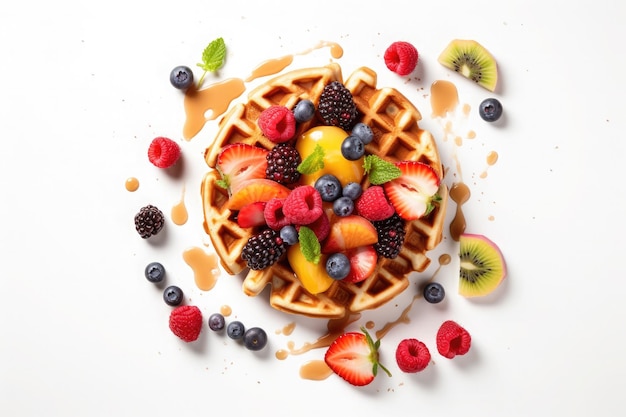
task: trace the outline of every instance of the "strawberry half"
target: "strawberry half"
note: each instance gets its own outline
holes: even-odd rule
[[[218,156],[216,166],[222,177],[222,185],[226,187],[232,195],[238,190],[242,182],[252,179],[258,179],[265,178],[267,165],[266,155],[269,152],[265,149],[243,143],[234,143],[223,148]]]
[[[374,342],[368,332],[361,327],[362,333],[356,332],[348,332],[343,334],[333,341],[327,351],[324,358],[325,362],[333,372],[351,384],[357,386],[363,386],[372,382],[377,374],[378,368],[382,369],[391,377],[391,373],[379,362],[379,354],[378,352],[380,341]]]
[[[418,219],[430,213],[434,207],[433,202],[437,200],[437,193],[440,183],[440,179],[436,172],[429,165],[416,161],[402,161],[395,164],[401,170],[401,176],[384,184],[384,188],[386,195],[398,214],[405,220],[410,221]]]
[[[343,280],[344,282],[355,283],[362,281],[370,277],[376,268],[378,259],[378,254],[372,245],[367,245],[365,246],[361,246],[347,251],[346,254],[350,262],[350,272]]]
[[[250,203],[242,207],[239,211],[237,215],[237,222],[240,227],[244,228],[248,228],[260,226],[265,225],[266,223],[264,212],[266,204],[266,202],[257,201],[257,202]]]

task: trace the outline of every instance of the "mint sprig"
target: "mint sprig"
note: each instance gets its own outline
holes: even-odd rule
[[[317,143],[312,153],[305,158],[297,167],[298,172],[304,175],[309,175],[325,167],[323,159],[325,155],[324,149]]]
[[[204,71],[198,82],[197,88],[200,88],[207,73],[216,71],[224,65],[226,54],[226,48],[224,40],[220,37],[210,42],[208,46],[204,50],[202,56],[202,63],[198,63],[197,66],[203,69]]]
[[[376,155],[372,154],[365,157],[363,167],[366,174],[368,174],[370,183],[374,185],[379,185],[395,179],[401,177],[401,170],[394,164],[381,158]]]
[[[298,235],[299,237],[300,249],[302,253],[306,260],[314,264],[318,264],[321,258],[321,246],[319,241],[313,230],[305,226],[300,226]]]

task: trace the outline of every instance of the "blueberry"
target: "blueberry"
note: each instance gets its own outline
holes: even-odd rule
[[[318,191],[320,195],[322,200],[327,202],[334,201],[341,195],[342,191],[342,186],[340,182],[334,175],[330,174],[325,174],[317,179],[313,187]]]
[[[373,139],[373,132],[370,126],[362,122],[360,122],[354,125],[352,132],[352,135],[356,136],[360,138],[363,144],[368,145]]]
[[[176,306],[180,305],[183,299],[183,291],[177,286],[172,285],[166,288],[163,293],[163,296],[165,303],[171,306]]]
[[[293,225],[288,225],[283,227],[282,227],[279,233],[282,240],[288,245],[293,245],[299,242],[299,237],[298,232]]]
[[[362,187],[359,183],[353,182],[349,182],[351,183],[346,184],[343,189],[342,192],[342,196],[350,198],[351,200],[355,200],[359,198],[361,196],[363,189],[362,191]]]
[[[433,304],[441,302],[445,296],[445,292],[443,287],[441,284],[434,282],[428,284],[424,287],[423,294],[426,301]]]
[[[336,253],[331,255],[327,258],[326,265],[326,270],[329,276],[334,279],[339,280],[343,279],[349,274],[350,270],[350,262],[348,258],[345,254],[341,253]]]
[[[242,322],[238,321],[233,321],[228,324],[227,329],[227,335],[232,339],[237,340],[243,338],[245,331],[245,327]]]
[[[487,98],[480,103],[479,110],[479,114],[482,119],[488,122],[494,122],[498,120],[501,116],[503,111],[502,105],[497,99],[493,98]]]
[[[333,202],[333,212],[337,215],[343,217],[347,216],[353,213],[354,209],[354,201],[348,197],[342,196]]]
[[[352,161],[357,160],[363,156],[365,152],[364,144],[362,140],[358,137],[354,135],[350,135],[342,141],[341,148],[341,152],[344,158]]]
[[[296,105],[293,110],[294,117],[297,123],[301,123],[306,122],[312,119],[315,113],[315,105],[311,100],[305,99],[300,101]]]
[[[146,266],[145,271],[145,276],[147,280],[153,283],[159,283],[163,281],[165,277],[165,269],[163,265],[158,262],[151,262]]]
[[[211,330],[216,331],[220,331],[224,329],[225,325],[225,318],[222,314],[218,313],[214,313],[209,317],[208,321],[208,325]]]
[[[264,330],[258,327],[253,327],[246,330],[243,337],[243,342],[245,347],[250,350],[254,351],[258,351],[263,349],[267,344],[268,339],[267,334]]]
[[[194,78],[192,70],[186,66],[177,66],[171,71],[170,76],[170,81],[173,86],[178,89],[182,90],[186,90],[193,84]]]

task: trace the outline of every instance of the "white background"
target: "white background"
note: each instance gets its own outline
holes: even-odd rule
[[[0,67],[1,201],[0,408],[5,416],[211,415],[217,412],[241,415],[332,415],[382,412],[394,414],[496,416],[561,415],[618,415],[623,408],[625,289],[623,262],[624,213],[623,156],[626,150],[624,109],[623,40],[624,5],[617,1],[527,1],[365,2],[207,2],[64,1],[11,2],[0,7]],[[206,82],[245,76],[262,61],[306,50],[322,40],[338,42],[345,50],[340,62],[345,76],[362,64],[377,70],[379,85],[397,87],[421,109],[424,126],[438,138],[443,161],[451,170],[447,183],[452,184],[458,163],[473,195],[464,207],[470,232],[488,235],[505,252],[510,276],[496,292],[482,301],[470,301],[455,294],[458,260],[436,272],[435,261],[422,277],[436,276],[449,290],[445,304],[435,307],[419,301],[412,307],[409,324],[398,325],[382,340],[381,359],[392,371],[392,379],[382,373],[370,387],[354,388],[334,375],[323,381],[307,381],[297,375],[303,363],[323,356],[321,349],[280,361],[273,354],[291,341],[298,347],[324,333],[325,322],[288,317],[271,309],[263,296],[249,299],[240,290],[240,278],[222,274],[213,290],[204,293],[194,288],[192,272],[180,256],[187,247],[199,246],[211,251],[203,231],[199,185],[206,168],[201,156],[217,127],[213,121],[190,143],[182,140],[182,95],[168,84],[169,71],[179,63],[195,67],[207,42],[221,35],[229,48],[226,66]],[[206,316],[228,304],[238,320],[266,328],[271,344],[258,355],[204,328],[199,341],[186,345],[170,333],[166,323],[170,308],[162,302],[160,291],[143,278],[143,267],[154,259],[168,267],[168,281],[184,288],[187,302],[199,305]],[[477,39],[497,58],[501,81],[496,95],[504,104],[505,120],[494,127],[478,119],[477,104],[490,94],[437,64],[438,53],[454,38]],[[430,117],[429,86],[439,78],[455,82],[462,103],[473,105],[470,116],[450,115],[460,133],[473,129],[478,137],[457,147],[452,140],[444,141],[443,122]],[[131,220],[140,206],[152,203],[166,211],[180,200],[183,188],[190,219],[184,226],[167,225],[167,237],[156,246],[137,236]],[[435,330],[445,318],[459,321],[473,334],[470,354],[451,361],[438,356],[434,343]],[[152,137],[169,135],[183,146],[184,168],[180,176],[170,177],[148,163],[145,152]],[[406,375],[398,370],[393,356],[396,344],[404,337],[418,337],[430,347],[434,362],[422,374]],[[395,40],[410,40],[420,52],[420,64],[410,79],[388,72],[381,58],[387,46]],[[382,311],[364,315],[360,323],[371,320],[379,327],[396,318],[412,297],[413,286]],[[326,48],[296,58],[293,65],[324,65],[332,59]],[[141,181],[137,193],[126,192],[123,182],[133,175]],[[496,151],[500,158],[481,180],[489,151]],[[447,236],[437,253],[454,254],[455,245]],[[297,326],[289,337],[277,331],[295,320]]]

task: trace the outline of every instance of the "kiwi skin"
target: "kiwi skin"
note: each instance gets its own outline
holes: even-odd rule
[[[459,239],[460,245],[460,271],[459,294],[466,297],[478,297],[487,295],[493,292],[505,278],[507,273],[505,260],[498,246],[485,236],[476,234],[462,234]]]
[[[494,92],[497,85],[498,77],[497,65],[493,56],[480,44],[473,40],[468,40],[454,39],[449,44],[439,56],[438,61],[439,63],[471,80],[490,91]]]

